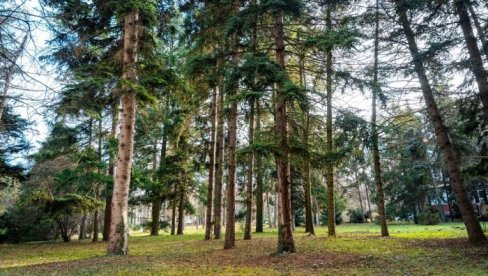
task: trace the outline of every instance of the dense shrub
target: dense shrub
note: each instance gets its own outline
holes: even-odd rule
[[[366,214],[364,213],[359,209],[350,209],[348,212],[349,218],[349,222],[352,223],[364,223],[366,218]]]
[[[425,210],[419,214],[418,219],[419,224],[426,225],[436,225],[440,223],[441,221],[440,215],[439,214],[437,210],[433,209],[428,209],[426,210]]]

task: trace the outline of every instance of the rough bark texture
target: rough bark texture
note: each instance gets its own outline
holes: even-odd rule
[[[207,202],[206,211],[205,234],[205,240],[211,240],[212,222],[212,217],[213,195],[214,191],[213,191],[215,179],[216,148],[216,138],[217,102],[218,102],[217,89],[215,86],[212,91],[211,115],[210,116],[211,127],[210,131],[211,139],[210,137],[209,158],[209,172],[208,181]]]
[[[219,105],[217,113],[218,113],[218,126],[217,157],[216,163],[215,186],[214,215],[214,239],[221,239],[222,202],[223,173],[224,161],[224,146],[225,140],[224,125],[224,121],[225,117],[223,112],[224,110],[224,96],[223,89],[219,87]]]
[[[276,133],[278,141],[278,146],[279,152],[276,159],[278,179],[278,184],[280,195],[280,218],[278,244],[277,253],[289,252],[294,253],[296,249],[293,237],[292,226],[291,193],[291,187],[288,138],[287,113],[287,95],[278,83],[276,97],[276,113],[275,117],[276,125]],[[274,28],[274,37],[276,49],[276,62],[284,68],[285,64],[284,26],[284,14],[281,10],[277,16]]]
[[[414,69],[417,74],[420,83],[430,120],[434,127],[437,143],[441,151],[448,172],[455,197],[465,225],[470,242],[475,243],[486,242],[486,238],[478,220],[474,213],[474,210],[469,199],[463,183],[463,178],[459,169],[458,162],[458,158],[453,148],[453,146],[449,138],[447,129],[444,123],[435,100],[432,89],[428,80],[424,66],[420,56],[414,33],[408,20],[406,9],[396,0],[396,11],[399,17],[403,30],[408,42],[409,49],[413,58]]]
[[[244,240],[251,240],[252,215],[253,191],[253,181],[254,159],[254,154],[251,150],[248,157],[247,179],[246,192],[246,217],[244,233]],[[254,138],[254,127],[255,105],[255,100],[251,98],[250,103],[249,126],[249,145],[252,146]]]
[[[256,232],[259,233],[263,232],[264,212],[263,187],[264,182],[263,161],[262,156],[259,154],[257,154],[256,159]],[[259,133],[261,129],[261,114],[259,101],[257,101],[256,112],[257,115],[256,120],[256,132]]]
[[[229,164],[228,175],[228,184],[226,190],[226,221],[225,225],[226,229],[225,236],[224,249],[231,249],[235,247],[235,198],[236,176],[236,169],[237,131],[238,105],[237,100],[233,97],[237,94],[238,86],[236,82],[230,90],[230,97],[233,98],[231,105],[229,120],[229,135],[228,160]],[[239,59],[238,44],[238,36],[236,31],[232,35],[232,49],[234,66],[236,66]],[[239,9],[240,1],[234,1],[233,6],[234,13],[236,14]]]
[[[104,220],[103,236],[102,241],[108,241],[109,239],[111,217],[112,199],[112,191],[114,189],[107,186],[105,191],[106,195],[105,205]],[[116,137],[116,132],[118,121],[118,113],[119,113],[117,100],[114,100],[114,102],[112,105],[112,118],[111,137],[114,138]],[[115,162],[115,155],[112,153],[110,153],[108,171],[109,175],[115,178],[114,172]]]
[[[377,0],[376,4],[375,25],[374,57],[372,101],[372,117],[371,121],[372,131],[372,150],[374,169],[374,175],[377,192],[377,202],[381,228],[381,236],[389,236],[386,217],[384,194],[380,160],[378,144],[378,135],[376,114],[377,104],[377,98],[379,93],[378,72],[378,63],[379,29],[379,5]]]
[[[332,47],[328,47],[326,51],[326,91],[327,95],[326,134],[326,146],[329,153],[333,153],[332,128],[332,64],[333,60]],[[328,236],[336,236],[335,225],[335,209],[334,186],[334,167],[332,163],[328,163],[326,167],[326,176],[327,196],[327,200]],[[327,30],[332,30],[331,7],[328,7],[326,17],[326,26]]]
[[[470,58],[470,70],[474,73],[475,77],[484,111],[486,119],[488,116],[488,76],[487,72],[484,67],[480,51],[478,47],[477,40],[474,34],[471,23],[467,7],[466,0],[456,0],[454,1],[457,13],[459,17],[459,23],[463,32],[466,45],[466,47],[468,50]]]
[[[123,255],[127,255],[128,251],[128,201],[132,162],[133,150],[134,131],[136,111],[136,100],[134,91],[128,91],[129,87],[124,87],[124,94],[121,98],[122,117],[121,119],[119,140],[113,192],[113,201],[111,213],[112,217],[111,219],[109,243],[107,250],[109,254]],[[124,31],[123,74],[122,78],[128,81],[137,81],[136,64],[137,60],[139,23],[139,12],[134,10],[127,13],[124,17]]]

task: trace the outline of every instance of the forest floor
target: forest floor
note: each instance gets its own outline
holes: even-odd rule
[[[432,226],[408,225],[390,225],[391,237],[383,238],[379,236],[379,226],[371,224],[346,224],[337,226],[338,237],[328,238],[324,227],[316,228],[317,236],[305,235],[303,228],[297,228],[294,234],[298,253],[280,255],[272,254],[276,251],[277,235],[276,229],[266,229],[266,233],[254,234],[251,241],[242,241],[242,233],[237,233],[236,249],[231,250],[222,250],[223,242],[219,240],[203,241],[203,230],[186,229],[184,236],[171,236],[166,233],[156,237],[147,236],[147,233],[134,233],[129,240],[129,256],[120,257],[106,257],[106,243],[74,240],[70,243],[56,242],[42,242],[0,245],[0,275],[188,275],[213,275],[217,274],[234,275],[409,275],[488,275],[488,246],[471,246],[467,241],[464,225],[458,222]]]

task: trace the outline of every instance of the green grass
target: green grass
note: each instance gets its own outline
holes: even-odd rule
[[[303,233],[303,228],[296,228],[295,235],[298,254],[274,255],[277,234],[276,229],[266,229],[266,233],[254,234],[252,241],[242,241],[242,233],[237,233],[237,245],[235,250],[222,250],[222,241],[203,241],[203,230],[187,229],[184,236],[171,236],[166,234],[156,237],[147,236],[147,233],[133,233],[130,238],[129,257],[105,257],[106,244],[101,242],[75,241],[70,243],[54,242],[44,242],[0,245],[0,275],[61,275],[65,274],[86,275],[154,275],[212,275],[216,274],[235,275],[347,275],[355,274],[366,275],[488,275],[488,247],[473,247],[467,243],[464,226],[458,222],[433,226],[405,225],[389,225],[391,237],[383,238],[379,236],[379,226],[371,224],[349,224],[337,226],[338,236],[334,238],[328,238],[324,227],[316,228],[317,236],[309,236]]]

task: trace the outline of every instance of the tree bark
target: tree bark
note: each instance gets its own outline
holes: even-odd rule
[[[184,187],[180,187],[179,196],[179,201],[178,199],[179,204],[178,209],[178,220],[177,235],[183,235],[184,225],[184,207],[185,195],[185,191]],[[185,185],[182,183],[180,183],[180,185]]]
[[[484,111],[485,117],[488,118],[488,74],[484,67],[480,51],[478,47],[477,40],[473,32],[471,23],[467,7],[465,0],[455,0],[454,2],[459,19],[459,23],[463,32],[466,45],[470,58],[470,69],[475,77]]]
[[[256,156],[256,233],[263,233],[264,213],[264,205],[263,192],[264,180],[263,161],[263,157],[258,153]],[[256,102],[256,133],[258,134],[261,130],[261,113],[259,101],[258,99]]]
[[[216,143],[217,137],[216,128],[217,120],[217,101],[218,103],[217,89],[215,86],[212,90],[212,95],[211,112],[210,119],[211,125],[210,136],[211,134],[210,142],[209,155],[210,159],[209,164],[208,189],[207,194],[206,219],[205,226],[205,240],[211,240],[212,222],[212,207],[214,203],[213,200],[213,191],[215,180],[216,149]]]
[[[100,117],[98,123],[98,156],[99,162],[102,162],[102,147],[103,137],[102,133],[103,129],[102,124],[102,113],[101,111],[99,115]],[[93,221],[93,235],[92,239],[93,243],[98,241],[99,231],[99,210],[98,208],[94,210]],[[94,195],[96,200],[99,200],[100,196],[100,183],[96,183],[95,188]],[[101,176],[102,172],[101,168],[98,168],[97,173]]]
[[[327,100],[326,139],[326,146],[329,153],[333,153],[333,147],[332,134],[333,130],[332,125],[332,77],[333,49],[331,46],[326,49],[326,88]],[[326,167],[327,204],[328,232],[328,236],[336,236],[335,223],[335,209],[334,186],[334,165],[329,161]],[[327,30],[332,30],[331,7],[329,6],[326,13],[326,26]]]
[[[468,9],[478,34],[479,39],[481,42],[481,46],[482,44],[481,50],[484,54],[487,60],[488,60],[488,52],[486,43],[486,35],[484,30],[479,21],[478,16],[471,3],[468,3]]]
[[[5,70],[5,76],[2,95],[0,99],[0,129],[2,129],[2,118],[4,111],[7,106],[7,101],[8,91],[10,88],[11,80],[14,74],[16,67],[18,67],[17,63],[16,63],[18,59],[21,55],[25,48],[29,34],[25,34],[22,41],[17,50],[9,61],[7,61],[11,63]]]
[[[107,185],[105,189],[107,190],[105,191],[106,197],[105,202],[104,221],[103,236],[102,240],[108,242],[109,238],[111,219],[112,197],[113,188],[111,188]],[[118,121],[118,105],[117,100],[114,100],[112,107],[112,119],[111,134],[111,138],[116,138],[116,132]],[[111,152],[109,152],[109,158],[108,173],[114,180],[115,176],[114,172],[115,162],[115,155]]]
[[[121,99],[122,114],[117,159],[115,174],[113,194],[112,215],[108,248],[108,254],[127,255],[128,251],[128,201],[132,162],[133,151],[134,131],[136,111],[136,103],[135,92],[129,90],[129,87],[124,87],[124,93]],[[124,26],[123,79],[133,82],[137,81],[137,75],[136,66],[138,49],[139,15],[138,10],[134,10],[127,13],[124,17]]]
[[[254,138],[254,131],[255,103],[255,99],[251,99],[250,102],[249,127],[249,145],[251,149],[248,156],[247,180],[246,191],[246,208],[247,212],[246,217],[244,235],[244,240],[250,240],[251,238],[252,217],[253,189],[253,181],[254,159],[254,152],[252,149]]]
[[[458,159],[448,135],[448,131],[444,123],[436,102],[421,59],[420,58],[419,52],[414,33],[407,18],[407,11],[399,2],[399,0],[395,0],[396,8],[396,13],[398,14],[402,28],[407,39],[409,48],[413,59],[414,68],[419,80],[430,119],[435,131],[437,143],[441,151],[449,175],[452,182],[452,186],[464,223],[466,226],[469,242],[476,243],[486,242],[486,238],[480,225],[465,189],[462,176],[458,164]]]
[[[276,157],[278,180],[278,185],[280,193],[280,205],[281,209],[279,221],[281,222],[278,230],[279,232],[277,252],[280,253],[286,252],[295,253],[296,249],[293,237],[292,226],[291,193],[290,165],[289,158],[287,104],[287,94],[284,92],[281,84],[277,84],[276,103],[276,113],[275,117],[276,123],[276,132],[279,152]],[[281,66],[284,71],[285,67],[285,56],[284,33],[284,13],[282,10],[278,12],[274,27],[274,37],[276,48],[276,62]]]
[[[236,176],[236,168],[237,132],[238,104],[236,98],[238,87],[238,83],[234,83],[230,91],[230,97],[232,100],[229,121],[229,139],[228,158],[229,162],[228,177],[228,184],[226,190],[226,226],[224,249],[231,249],[235,247],[235,198]],[[234,65],[236,67],[239,59],[238,44],[238,36],[236,30],[232,35],[232,52]],[[234,15],[238,13],[240,1],[234,1],[233,6]]]
[[[222,87],[219,87],[219,105],[217,113],[218,113],[218,128],[217,155],[215,181],[215,189],[214,212],[214,239],[221,239],[221,231],[222,209],[222,196],[223,178],[224,156],[224,145],[225,141],[224,122],[225,118],[224,111],[224,91]]]
[[[171,227],[171,235],[175,235],[176,225],[176,203],[177,201],[175,197],[172,202],[172,210]],[[176,198],[176,195],[175,196]]]
[[[380,219],[381,231],[381,235],[384,237],[389,235],[387,224],[385,206],[384,193],[380,159],[378,143],[377,116],[376,112],[377,108],[377,98],[380,91],[380,88],[378,80],[378,65],[379,43],[379,4],[378,0],[376,1],[375,22],[375,29],[374,52],[373,78],[372,97],[372,117],[371,121],[372,137],[372,150],[374,170],[374,176],[377,192],[377,197],[378,211]]]

